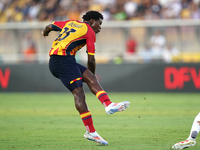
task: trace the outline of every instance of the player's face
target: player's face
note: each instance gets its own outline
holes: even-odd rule
[[[102,20],[101,18],[98,20],[94,20],[92,21],[92,25],[91,26],[94,31],[96,34],[100,32],[101,28]]]

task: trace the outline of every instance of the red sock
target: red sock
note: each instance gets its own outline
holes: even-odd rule
[[[112,103],[109,98],[106,92],[102,90],[101,90],[97,92],[96,95],[96,96],[101,102],[105,107],[111,104]]]
[[[96,131],[95,130],[95,129],[93,125],[93,122],[91,114],[88,110],[87,112],[81,113],[80,115],[85,126],[87,131],[91,133]]]

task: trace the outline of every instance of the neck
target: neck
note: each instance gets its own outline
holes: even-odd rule
[[[91,23],[88,21],[82,21],[90,25],[91,27]]]

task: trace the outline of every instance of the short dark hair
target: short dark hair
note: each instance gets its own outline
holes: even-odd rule
[[[89,11],[84,15],[83,15],[82,19],[85,21],[89,21],[90,19],[99,20],[101,18],[103,21],[103,15],[97,11]]]

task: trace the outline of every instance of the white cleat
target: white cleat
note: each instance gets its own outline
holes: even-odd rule
[[[183,149],[194,146],[196,143],[196,139],[188,139],[184,141],[182,141],[180,142],[175,144],[175,145],[172,146],[172,149]]]
[[[89,133],[87,130],[86,133],[84,135],[85,139],[86,139],[99,143],[101,145],[105,145],[103,146],[108,145],[108,142],[103,139],[96,131],[92,133]]]
[[[114,114],[112,113],[123,111],[127,108],[129,107],[130,103],[129,101],[123,101],[125,102],[116,103],[112,103],[108,106],[105,108],[106,113],[109,115],[110,114]]]

